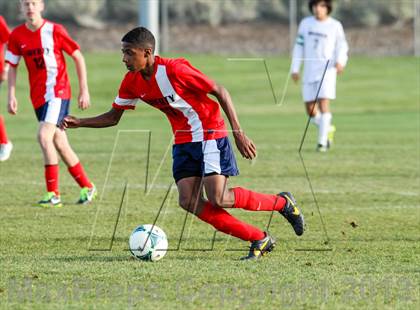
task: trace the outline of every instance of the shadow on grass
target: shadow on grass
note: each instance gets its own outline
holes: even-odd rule
[[[47,260],[63,262],[125,262],[123,261],[128,262],[136,259],[130,256],[129,252],[127,252],[127,255],[119,255],[105,256],[96,254],[79,256],[57,256],[45,258]]]
[[[105,256],[92,253],[92,255],[74,256],[66,256],[52,257],[44,258],[47,260],[57,262],[79,263],[88,262],[111,262],[109,263],[118,262],[139,262],[152,263],[150,262],[142,261],[135,258],[131,255],[129,251],[121,250],[119,255]],[[217,257],[224,256],[223,252],[215,252],[214,250],[212,255],[208,255],[208,251],[195,251],[193,256],[191,251],[171,251],[176,253],[171,255],[169,251],[166,255],[170,254],[170,261],[197,262],[211,260],[213,260]],[[247,251],[242,251],[245,255]]]

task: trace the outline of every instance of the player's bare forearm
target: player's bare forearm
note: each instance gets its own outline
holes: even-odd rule
[[[88,88],[87,77],[87,71],[85,61],[83,56],[79,49],[73,52],[72,57],[75,63],[78,78],[79,82],[79,91],[78,102],[79,108],[84,109],[88,108],[90,105],[90,97]]]
[[[216,97],[219,103],[226,115],[233,131],[237,132],[241,131],[239,120],[230,95],[228,91],[221,85],[216,84],[213,91],[209,94],[211,94]]]
[[[75,63],[77,73],[79,82],[79,90],[82,91],[88,91],[87,76],[87,71],[85,61],[83,56],[80,50],[75,50],[77,51],[74,51],[72,55],[71,55]]]
[[[227,117],[231,126],[237,147],[240,152],[242,156],[248,159],[252,159],[256,157],[256,148],[254,144],[245,134],[242,130],[237,115],[236,111],[234,107],[233,102],[229,93],[223,86],[216,84],[213,91],[209,93],[216,97]]]
[[[15,67],[10,67],[8,71],[8,78],[7,76],[8,84],[8,93],[9,97],[11,95],[15,96],[16,82],[17,72],[17,68]]]
[[[0,86],[2,82],[7,80],[8,76],[8,72],[10,67],[9,63],[6,62],[4,65],[3,71],[0,77]]]
[[[18,103],[16,97],[16,87],[17,69],[16,67],[10,66],[8,73],[8,112],[13,115],[17,114]]]
[[[66,116],[60,124],[60,128],[64,129],[69,128],[77,128],[81,127],[96,128],[101,128],[114,126],[118,124],[124,111],[119,109],[111,108],[111,110],[107,112],[97,116],[88,118],[77,118],[73,116]]]

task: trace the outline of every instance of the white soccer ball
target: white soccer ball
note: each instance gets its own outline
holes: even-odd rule
[[[160,228],[151,224],[144,224],[146,225],[141,225],[134,229],[130,236],[129,241],[129,248],[132,255],[136,258],[140,260],[153,261],[157,261],[163,258],[167,252],[168,246],[168,241],[165,232]]]

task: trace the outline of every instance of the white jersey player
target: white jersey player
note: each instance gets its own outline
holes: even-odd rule
[[[336,76],[343,71],[348,59],[348,47],[342,25],[339,21],[329,16],[332,10],[331,0],[309,0],[309,8],[314,15],[302,20],[299,26],[296,42],[294,49],[291,70],[292,78],[296,83],[299,79],[299,73],[302,60],[304,63],[304,67],[302,87],[303,99],[306,104],[307,113],[311,118],[311,122],[315,124],[319,129],[317,151],[327,151],[333,140],[335,128],[331,123],[332,117],[329,107],[329,101],[336,98]],[[317,94],[319,88],[318,100],[320,113],[319,113],[315,102]],[[325,70],[327,61],[329,61],[327,69]],[[322,78],[325,71],[325,75],[323,81]]]

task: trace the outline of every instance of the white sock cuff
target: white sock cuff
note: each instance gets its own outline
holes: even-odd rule
[[[328,133],[330,128],[332,116],[333,115],[329,112],[325,113],[322,113],[321,118],[319,129],[318,141],[318,145],[319,144],[323,146],[327,146],[328,138]]]
[[[328,120],[328,121],[332,119],[332,113],[330,112],[325,112],[327,113],[322,113],[321,118],[324,120]]]
[[[316,125],[320,125],[319,124],[321,120],[321,113],[318,112],[315,116],[310,117],[310,122]]]

